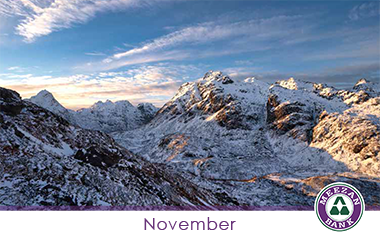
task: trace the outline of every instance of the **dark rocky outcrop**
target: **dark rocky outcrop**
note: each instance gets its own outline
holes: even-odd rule
[[[268,124],[270,128],[276,130],[280,134],[287,134],[294,138],[307,142],[311,142],[311,135],[312,129],[315,123],[316,112],[318,112],[315,106],[310,106],[309,104],[305,104],[300,101],[289,102],[283,98],[279,98],[280,94],[279,95],[275,94],[270,94],[266,106],[267,110],[266,119]]]
[[[355,171],[376,176],[380,176],[380,124],[369,117],[363,116],[351,115],[354,111],[351,109],[342,114],[336,113],[328,114],[325,112],[321,115],[318,123],[313,130],[312,146],[321,148],[327,151],[337,160],[347,163],[348,166]],[[380,100],[373,99],[363,104],[370,103],[375,106],[378,101],[377,106],[380,112]]]
[[[0,87],[0,181],[7,184],[0,184],[0,205],[35,206],[55,206],[68,205],[72,206],[113,205],[119,206],[136,205],[140,206],[171,205],[202,205],[237,204],[232,198],[220,199],[220,195],[201,187],[162,165],[152,165],[119,145],[109,136],[99,131],[86,130],[72,125],[60,116],[53,113],[28,101],[22,101],[18,93]],[[24,108],[16,110],[15,105]]]
[[[257,119],[258,115],[248,114],[247,115],[241,104],[235,96],[224,91],[231,86],[235,85],[234,81],[229,77],[219,72],[210,71],[205,74],[203,78],[196,82],[192,83],[186,83],[181,86],[176,96],[178,99],[171,100],[167,103],[159,110],[155,119],[152,123],[159,123],[158,120],[165,119],[170,115],[169,119],[173,119],[177,118],[183,122],[187,122],[192,119],[200,116],[204,118],[214,115],[213,121],[214,119],[219,125],[228,129],[250,129],[250,123],[253,123]],[[237,91],[242,94],[247,93],[246,90],[241,89]]]
[[[21,101],[21,97],[20,96],[17,92],[10,90],[2,88],[0,88],[0,111],[1,111],[7,114],[7,115],[14,116],[18,115],[20,113],[24,106]]]
[[[21,101],[21,99],[20,95],[16,92],[15,91],[3,88],[0,87],[0,101],[2,101],[6,103],[17,102]]]
[[[115,165],[119,162],[119,160],[123,158],[122,154],[121,153],[113,152],[107,149],[106,149],[93,146],[85,149],[79,150],[78,150],[74,156],[74,158],[85,162],[97,167],[101,168],[106,169]]]

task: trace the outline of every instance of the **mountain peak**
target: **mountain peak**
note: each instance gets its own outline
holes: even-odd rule
[[[372,97],[376,96],[380,96],[380,86],[379,82],[371,81],[368,80],[364,78],[363,78],[359,80],[358,81],[353,88],[354,91],[363,91],[368,94],[372,96]]]
[[[59,104],[59,102],[57,101],[52,93],[45,89],[43,90],[42,90],[34,96],[29,99],[29,100],[33,102],[38,100],[38,101],[42,103],[42,102],[47,103],[45,102],[53,103],[51,104],[55,103]]]
[[[121,101],[117,101],[113,104],[124,106],[134,106],[127,100],[119,100]]]
[[[65,111],[66,109],[57,101],[52,93],[47,90],[43,89],[45,90],[41,90],[37,95],[33,96],[29,99],[26,99],[26,100],[36,104],[47,109],[51,111],[56,110]]]
[[[36,95],[39,96],[47,96],[48,95],[53,96],[52,93],[45,89],[43,90],[42,90]]]
[[[95,105],[108,104],[112,104],[114,103],[110,100],[108,98],[105,102],[101,101],[99,101],[93,104]]]
[[[313,83],[305,81],[299,79],[295,79],[292,77],[291,77],[287,80],[281,80],[276,82],[275,84],[277,84],[282,87],[291,90],[312,90],[314,85]]]
[[[360,78],[362,79],[359,79],[355,85],[356,86],[357,86],[361,84],[366,84],[370,82],[364,78]]]
[[[32,96],[29,100],[33,102],[38,101],[40,103],[46,103],[48,102],[52,104],[58,104],[60,105],[58,101],[57,101],[52,93],[45,89],[43,90],[42,90],[37,94],[34,96]]]
[[[157,107],[156,107],[151,103],[139,103],[137,106],[138,109],[141,108],[157,109]]]
[[[113,108],[114,104],[111,100],[108,100],[108,98],[105,102],[101,101],[99,101],[93,104],[90,108],[91,109],[96,109],[110,107],[112,106]]]
[[[136,107],[131,104],[128,100],[122,100],[114,102],[108,99],[105,101],[98,101],[88,108],[83,108],[76,111],[68,110],[59,103],[50,92],[46,90],[42,90],[36,95],[26,100],[46,109],[64,118],[72,124],[86,129],[99,130],[108,133],[118,131],[124,131],[137,128],[149,122],[155,115],[158,109],[149,103],[140,104]]]
[[[114,102],[111,102],[113,101],[107,99],[105,102],[99,101],[94,104],[90,107],[90,109],[95,110],[109,110],[118,109],[122,107],[133,107],[133,105],[127,100],[122,100]]]
[[[207,72],[202,79],[204,80],[211,81],[215,81],[222,82],[224,84],[230,84],[234,82],[229,76],[225,75],[220,71],[214,71],[210,70],[212,71]]]

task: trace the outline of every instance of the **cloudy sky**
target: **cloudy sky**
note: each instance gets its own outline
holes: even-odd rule
[[[248,1],[120,0],[0,0],[0,86],[17,90],[25,99],[44,89],[51,91],[62,104],[73,109],[89,106],[99,100],[128,100],[135,104],[142,102],[151,102],[159,106],[172,97],[182,83],[195,80],[209,70],[220,70],[236,78],[241,78],[254,76],[269,81],[293,77],[310,81],[328,83],[338,87],[350,86],[361,77],[379,81],[380,75],[380,14],[379,1],[253,1]]]

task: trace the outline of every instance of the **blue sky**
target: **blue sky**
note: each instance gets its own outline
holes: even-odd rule
[[[343,87],[350,86],[363,76],[371,80],[380,80],[380,40],[379,1],[249,1],[119,0],[24,0],[20,1],[2,0],[0,4],[0,86],[15,89],[24,97],[29,97],[44,89],[51,91],[65,106],[75,109],[89,106],[99,100],[129,100],[133,103],[151,102],[159,106],[172,97],[182,83],[195,80],[209,70],[220,70],[237,79],[254,76],[270,82],[291,77]]]

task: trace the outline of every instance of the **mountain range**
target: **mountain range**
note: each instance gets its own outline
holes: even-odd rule
[[[66,109],[46,90],[29,99],[22,100],[16,92],[1,88],[0,93],[0,150],[2,158],[0,165],[0,205],[196,205],[303,206],[312,206],[319,190],[329,183],[339,181],[351,183],[361,191],[368,205],[380,205],[378,193],[380,189],[380,85],[361,78],[352,89],[337,89],[331,86],[294,79],[282,80],[272,84],[255,78],[248,78],[244,80],[233,79],[223,73],[210,71],[196,81],[183,84],[175,96],[159,110],[150,104],[139,104],[136,108],[127,101],[98,103],[89,108],[73,111]]]
[[[180,205],[218,205],[231,204],[223,192],[217,195],[209,190],[197,186],[174,171],[168,169],[163,165],[156,165],[148,162],[120,146],[109,136],[103,132],[84,129],[71,124],[63,118],[51,112],[28,101],[21,100],[19,94],[10,90],[0,88],[0,203],[4,206],[105,206],[131,206]]]
[[[149,122],[154,116],[158,109],[152,103],[140,103],[135,108],[128,100],[113,102],[109,100],[105,102],[100,101],[88,108],[84,108],[77,111],[67,109],[58,102],[51,93],[46,90],[44,90],[27,100],[48,110],[64,118],[71,123],[83,128],[102,131],[106,133],[110,133],[118,131],[125,131],[135,129]]]

